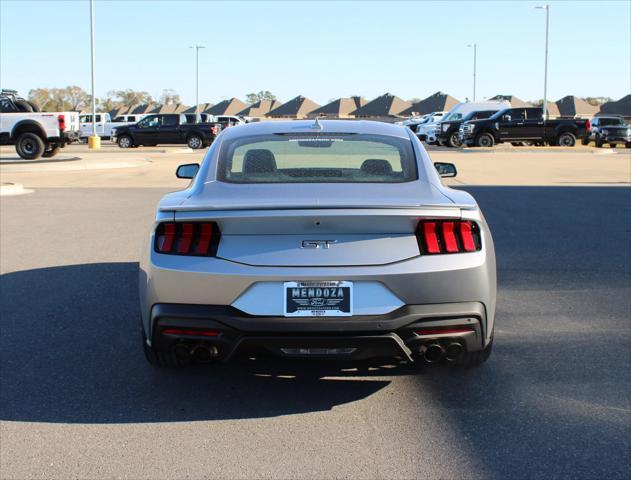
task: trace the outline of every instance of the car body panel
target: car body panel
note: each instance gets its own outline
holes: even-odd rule
[[[384,123],[360,121],[294,121],[290,122],[264,122],[233,127],[222,132],[209,150],[196,176],[186,189],[166,195],[159,203],[153,230],[146,239],[140,263],[140,295],[143,327],[149,344],[153,341],[154,328],[164,309],[187,316],[189,311],[221,312],[221,320],[205,319],[209,325],[215,320],[233,331],[261,332],[256,328],[270,329],[272,324],[289,334],[297,331],[344,332],[346,324],[356,333],[362,328],[383,331],[390,325],[419,320],[402,314],[406,308],[439,311],[441,305],[453,305],[458,314],[456,318],[478,318],[485,336],[479,348],[489,343],[492,337],[496,297],[496,272],[494,248],[491,233],[473,197],[466,192],[444,186],[421,143],[408,128]],[[216,180],[217,162],[224,143],[240,136],[313,131],[314,127],[320,132],[392,135],[411,141],[418,168],[418,179],[408,182],[387,184],[380,183],[232,184]],[[283,282],[344,281],[353,283],[353,316],[335,320],[331,317],[277,319],[283,315]],[[211,221],[218,225],[221,236],[215,257],[162,254],[153,249],[155,226],[164,221],[186,222]],[[418,223],[424,219],[472,220],[480,230],[480,251],[433,255],[422,255],[416,234]]]

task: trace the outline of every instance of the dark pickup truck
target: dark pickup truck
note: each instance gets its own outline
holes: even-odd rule
[[[212,144],[220,129],[219,123],[187,123],[185,114],[158,114],[148,116],[135,124],[118,127],[112,130],[112,141],[116,142],[122,148],[131,148],[139,146],[154,146],[160,144],[186,144],[192,149],[199,149],[204,148]]]
[[[465,122],[472,120],[476,120],[489,118],[499,110],[483,110],[481,111],[474,111],[470,112],[463,117],[457,120],[440,122],[439,127],[438,141],[440,145],[444,145],[450,147],[460,147],[462,143],[459,132],[460,126]]]
[[[537,145],[549,144],[569,147],[576,144],[577,139],[583,139],[588,136],[591,128],[589,119],[549,119],[544,122],[541,108],[511,108],[502,110],[487,119],[469,121],[462,124],[460,128],[460,135],[464,143],[468,146],[491,147],[496,143],[509,142],[526,142]]]
[[[622,117],[616,116],[596,116],[593,120],[590,134],[582,140],[583,145],[587,145],[590,140],[594,140],[596,147],[601,148],[605,143],[609,144],[612,148],[619,144],[624,144],[626,148],[631,148],[631,126]]]

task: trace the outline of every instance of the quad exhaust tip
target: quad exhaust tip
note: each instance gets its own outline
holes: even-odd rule
[[[440,361],[445,353],[445,349],[438,343],[430,343],[421,346],[420,352],[425,360],[429,363],[435,363]]]
[[[190,351],[191,356],[199,363],[208,363],[214,360],[218,356],[219,352],[217,347],[213,345],[199,344],[194,346]]]
[[[427,363],[436,363],[444,358],[449,362],[455,362],[460,358],[464,351],[464,347],[462,343],[458,342],[452,342],[444,348],[440,343],[433,342],[422,345],[420,348],[419,352]]]
[[[454,362],[458,360],[462,354],[464,350],[464,348],[462,344],[458,342],[454,342],[449,344],[445,350],[445,356],[446,360],[450,362]]]

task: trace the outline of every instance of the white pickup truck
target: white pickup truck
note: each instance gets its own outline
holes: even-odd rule
[[[112,139],[112,129],[137,122],[131,121],[112,121],[109,113],[97,113],[95,119],[96,134],[103,139]],[[82,141],[87,141],[87,138],[93,135],[92,114],[80,114],[80,137]]]
[[[79,138],[79,114],[75,112],[43,112],[25,111],[22,107],[24,100],[17,96],[15,91],[1,91],[0,96],[0,145],[15,145],[16,151],[21,158],[31,160],[41,157],[52,157],[58,153],[59,149]]]

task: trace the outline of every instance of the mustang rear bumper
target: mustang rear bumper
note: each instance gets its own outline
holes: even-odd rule
[[[237,354],[263,350],[280,356],[360,359],[376,357],[401,357],[413,359],[430,340],[445,344],[455,341],[460,342],[467,351],[481,350],[485,345],[485,337],[489,336],[485,306],[477,301],[448,304],[426,305],[407,305],[385,315],[372,315],[348,317],[320,317],[314,318],[258,317],[249,315],[229,306],[166,304],[154,304],[151,317],[151,330],[147,335],[154,347],[165,351],[182,344],[190,346],[201,344],[213,346],[216,350],[218,359],[227,361]]]

